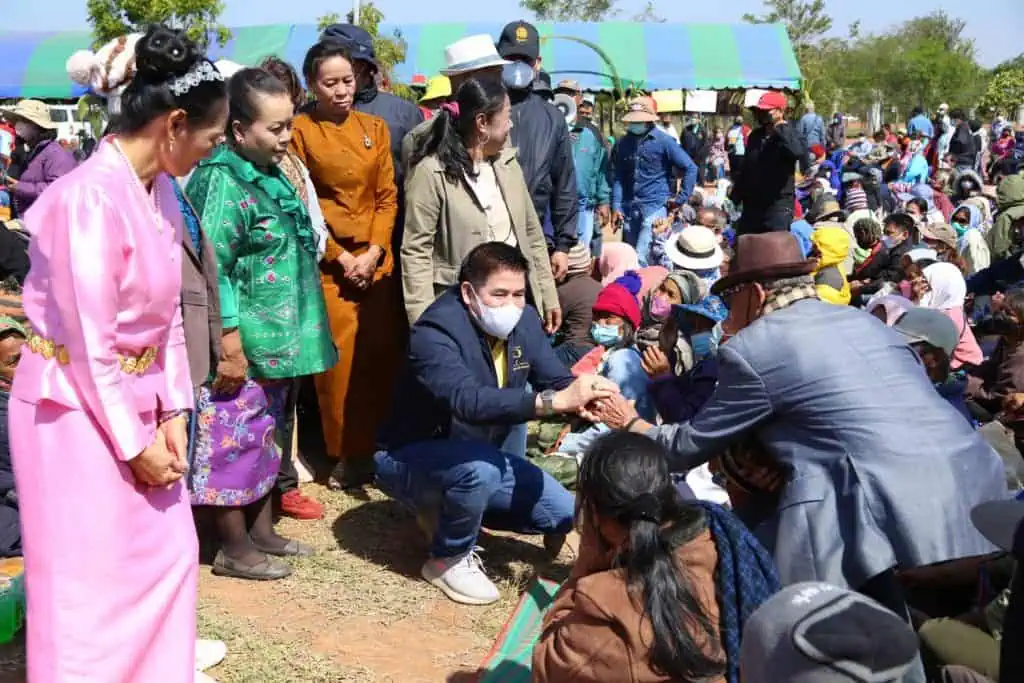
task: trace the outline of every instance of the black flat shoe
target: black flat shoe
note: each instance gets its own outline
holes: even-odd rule
[[[287,544],[280,548],[265,547],[254,541],[254,546],[262,552],[268,555],[279,557],[308,557],[317,553],[312,546],[300,542],[296,540],[289,540]]]
[[[268,557],[264,560],[254,565],[246,565],[225,555],[221,550],[217,555],[212,565],[212,573],[217,576],[262,581],[270,581],[282,579],[291,575],[292,571],[291,567],[281,561]]]

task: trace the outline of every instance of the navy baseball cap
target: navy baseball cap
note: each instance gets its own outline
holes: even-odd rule
[[[334,24],[327,27],[321,34],[320,39],[326,42],[337,42],[343,44],[349,51],[353,60],[359,60],[369,63],[379,70],[379,64],[375,56],[372,36],[361,27],[350,24]]]
[[[504,28],[496,45],[497,52],[505,59],[513,59],[517,57],[523,57],[533,63],[540,57],[540,39],[536,28],[530,23],[523,21],[517,21],[507,24]]]

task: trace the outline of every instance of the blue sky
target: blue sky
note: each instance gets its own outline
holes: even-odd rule
[[[982,65],[991,66],[1024,51],[1024,4],[1019,0],[977,0],[956,2],[928,0],[830,0],[825,4],[841,32],[852,22],[859,19],[864,30],[882,30],[894,23],[938,9],[968,21],[967,33],[975,40]],[[516,0],[488,0],[484,2],[404,0],[378,0],[377,5],[385,12],[388,23],[424,23],[440,21],[494,21],[496,17],[528,18]],[[348,0],[225,0],[226,10],[222,18],[227,25],[249,25],[269,23],[312,23],[319,16],[332,11],[344,13],[351,6]],[[0,30],[47,30],[86,28],[85,0],[0,0]],[[708,22],[738,21],[744,12],[760,12],[762,7],[760,0],[731,0],[727,3],[687,2],[680,0],[654,0],[658,12],[671,21]],[[626,16],[644,6],[643,0],[619,0],[618,5]]]

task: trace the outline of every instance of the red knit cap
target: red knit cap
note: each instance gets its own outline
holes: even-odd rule
[[[639,329],[641,321],[641,313],[636,294],[640,289],[642,282],[638,274],[634,271],[630,271],[602,289],[598,295],[592,309],[594,314],[603,313],[615,315],[630,321],[633,326],[634,330]]]

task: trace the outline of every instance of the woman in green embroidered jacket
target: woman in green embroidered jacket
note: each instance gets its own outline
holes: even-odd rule
[[[195,459],[190,475],[193,505],[212,507],[221,546],[212,568],[215,574],[263,580],[287,577],[290,567],[271,556],[309,555],[313,549],[278,536],[273,530],[270,494],[291,441],[290,422],[297,378],[327,370],[338,360],[330,335],[317,265],[317,241],[305,203],[277,166],[290,141],[293,106],[286,87],[267,71],[247,68],[235,74],[229,83],[230,111],[227,135],[228,142],[198,166],[186,191],[197,210],[217,256],[223,328],[222,353],[215,378],[200,390]]]

